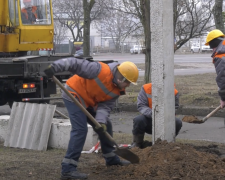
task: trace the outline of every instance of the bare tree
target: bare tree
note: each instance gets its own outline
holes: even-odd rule
[[[175,46],[174,51],[175,51],[180,48],[187,42],[192,38],[199,37],[203,35],[213,27],[214,25],[208,24],[210,23],[212,19],[212,15],[211,11],[213,6],[213,2],[212,0],[208,0],[208,1],[204,3],[200,0],[191,1],[187,0],[174,0],[174,31]]]
[[[126,36],[130,36],[135,35],[138,37],[142,35],[144,39],[146,51],[145,52],[145,64],[146,62],[145,71],[145,81],[146,83],[150,81],[150,73],[151,59],[150,54],[151,56],[150,47],[150,38],[151,40],[150,33],[150,0],[118,0],[117,2],[111,1],[102,0],[102,4],[104,4],[104,8],[118,12],[120,12],[120,14],[125,13],[128,17],[128,21],[132,21],[127,27]]]
[[[213,12],[212,10],[214,17],[214,18],[216,29],[220,29],[224,34],[225,32],[224,26],[223,13],[223,0],[215,0],[215,5],[214,3]]]
[[[175,39],[174,52],[180,48],[187,42],[192,38],[199,37],[203,35],[215,25],[209,23],[212,19],[212,15],[211,11],[213,6],[214,0],[209,0],[205,2],[198,0],[191,1],[189,0],[173,0],[174,4],[174,41]],[[145,68],[145,81],[146,83],[150,81],[151,54],[151,50],[150,46],[151,42],[150,25],[150,0],[119,0],[114,3],[109,3],[105,0],[102,0],[102,4],[109,9],[111,9],[126,13],[132,15],[138,19],[140,23],[135,23],[136,27],[135,29],[143,28],[144,32],[144,37],[146,49],[145,60],[146,65]]]
[[[83,41],[84,43],[84,54],[85,56],[89,56],[90,50],[90,25],[91,21],[96,19],[100,16],[101,12],[101,7],[97,6],[94,7],[95,1],[96,0],[89,0],[91,1],[83,0],[54,0],[53,3],[54,14],[54,18],[58,20],[64,27],[68,28],[71,33],[73,38],[73,42],[79,41]]]
[[[62,25],[62,24],[57,21],[55,21],[54,24],[54,51],[58,51],[59,46],[65,38],[66,36],[67,31],[68,29]]]
[[[134,23],[132,19],[132,16],[126,14],[126,13],[111,9],[109,9],[108,8],[107,13],[103,14],[100,21],[96,21],[95,24],[96,28],[103,36],[107,36],[111,37],[117,51],[119,51],[121,46],[121,44],[123,44],[127,36],[129,36],[132,31],[133,31],[132,27],[134,26]]]
[[[83,5],[81,0],[75,0],[77,1],[71,0],[54,0],[53,2],[54,18],[57,19],[60,24],[65,27],[71,32],[73,39],[74,42],[79,41],[83,41],[83,36],[82,32],[83,26]],[[76,32],[75,30],[76,28]]]
[[[83,4],[84,18],[84,44],[85,46],[83,48],[84,52],[84,56],[90,56],[90,32],[91,16],[91,11],[95,3],[95,0],[90,0],[90,2],[87,1],[89,0],[83,0]]]

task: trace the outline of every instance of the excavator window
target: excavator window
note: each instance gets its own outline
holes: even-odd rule
[[[21,14],[22,24],[27,25],[35,25],[33,24],[42,25],[51,24],[51,19],[50,4],[49,0],[20,0],[21,12]]]
[[[10,22],[12,26],[17,26],[19,25],[18,12],[17,4],[17,0],[10,0],[8,1],[9,5],[9,10]]]

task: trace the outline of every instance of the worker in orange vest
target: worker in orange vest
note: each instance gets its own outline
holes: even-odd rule
[[[23,0],[24,5],[25,7],[21,9],[21,15],[22,23],[25,24],[32,24],[37,21],[35,20],[37,19],[43,19],[43,17],[40,11],[36,6],[32,6],[32,4],[31,0]]]
[[[110,112],[115,106],[115,103],[119,96],[125,94],[125,88],[129,86],[131,83],[136,84],[139,74],[138,69],[134,63],[128,61],[120,64],[116,62],[106,64],[101,62],[91,62],[87,60],[74,58],[70,58],[62,59],[54,62],[51,66],[46,69],[45,73],[48,77],[52,77],[56,73],[63,71],[69,71],[76,74],[67,80],[65,87],[95,118],[101,125],[101,129],[96,129],[95,126],[84,113],[70,98],[65,92],[62,92],[62,96],[69,115],[72,128],[68,148],[65,156],[62,162],[62,167],[61,178],[65,179],[69,178],[74,179],[86,179],[88,174],[77,172],[77,166],[80,155],[84,145],[87,133],[87,123],[92,124],[93,129],[98,133],[101,145],[101,149],[107,166],[118,165],[124,166],[130,164],[130,161],[121,160],[114,152],[113,143],[108,140],[102,131],[106,131],[112,136],[112,124],[109,118]]]
[[[220,97],[220,104],[221,108],[224,108],[225,106],[225,41],[224,37],[225,37],[224,33],[218,29],[213,29],[215,30],[210,31],[207,36],[205,45],[209,45],[212,50],[213,48],[213,53],[211,56],[213,59],[213,64],[214,64],[217,75],[216,80],[218,88],[219,88],[218,93]]]
[[[138,95],[137,101],[137,105],[138,111],[142,114],[140,115],[139,115],[133,119],[133,131],[132,129],[133,136],[133,140],[132,147],[135,147],[144,148],[147,146],[151,145],[151,143],[145,143],[144,141],[144,137],[145,133],[152,134],[152,83],[148,83],[148,84],[143,85]],[[182,126],[182,122],[180,119],[176,118],[175,119],[175,124],[176,134],[177,136]],[[175,109],[178,109],[179,105],[179,94],[177,90],[177,89],[174,88],[175,98]]]

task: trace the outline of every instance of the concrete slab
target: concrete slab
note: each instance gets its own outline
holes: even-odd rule
[[[177,138],[181,139],[198,140],[203,140],[210,141],[214,142],[225,143],[225,133],[224,118],[216,117],[212,117],[205,122],[206,123],[200,124],[195,124],[187,123],[183,122],[183,126]],[[203,119],[203,117],[199,117],[198,115],[198,119]]]
[[[48,147],[54,148],[58,148],[67,149],[70,136],[71,124],[69,120],[67,119],[56,119],[54,117],[51,126],[51,128],[48,141]],[[96,133],[95,133],[93,129],[89,124],[88,127],[88,132],[86,140],[84,146],[83,150],[85,151],[89,151],[92,147],[96,145],[98,141],[98,137]],[[3,142],[4,142],[7,137],[7,133],[9,122],[10,116],[9,116],[3,115],[5,116],[0,116],[0,141]]]
[[[192,124],[183,122],[183,126],[177,138],[181,139],[198,140],[203,140],[222,143],[225,143],[225,132],[224,117],[210,117],[205,123],[201,124]],[[132,133],[133,123],[133,118],[139,114],[140,113],[134,112],[120,112],[118,113],[112,113],[110,117],[112,121],[113,127],[113,131],[117,133]],[[201,116],[197,116],[200,120],[204,118]],[[184,117],[182,115],[178,115],[179,119],[180,118]]]
[[[69,119],[56,119],[54,117],[51,127],[51,129],[48,143],[48,147],[59,148],[67,149],[70,137],[71,125]],[[98,136],[97,135],[94,131],[92,127],[93,126],[88,125],[88,132],[85,143],[83,149],[83,150],[87,151],[97,144],[98,140]]]
[[[46,104],[28,103],[18,102],[14,102],[12,108],[8,125],[7,135],[5,137],[4,146],[8,147],[21,148],[37,150],[47,150],[47,145],[50,131],[54,113],[55,111],[56,106],[54,105]]]

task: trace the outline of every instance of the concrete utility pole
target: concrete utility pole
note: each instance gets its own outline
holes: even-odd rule
[[[152,138],[153,144],[159,138],[171,142],[175,140],[175,108],[174,85],[174,53],[173,20],[173,0],[151,0],[150,2],[151,42],[151,54],[152,60],[151,71],[152,93],[152,99],[153,103],[152,108],[152,115],[153,121]]]

